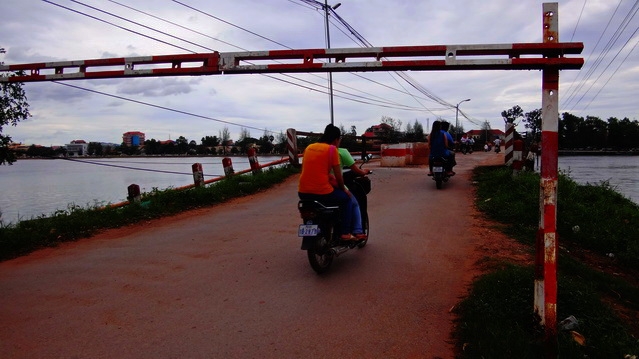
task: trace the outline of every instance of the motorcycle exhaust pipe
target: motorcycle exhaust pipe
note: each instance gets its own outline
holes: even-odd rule
[[[337,246],[339,247],[335,247],[331,248],[331,252],[332,251],[334,256],[337,257],[342,254],[346,252],[351,248],[347,246]]]

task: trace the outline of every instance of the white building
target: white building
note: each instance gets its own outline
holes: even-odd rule
[[[87,156],[88,154],[88,144],[86,141],[82,140],[73,140],[70,144],[66,144],[65,146],[67,150],[67,155],[70,157]]]

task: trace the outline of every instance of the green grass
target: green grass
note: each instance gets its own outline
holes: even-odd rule
[[[40,248],[54,246],[62,242],[88,237],[104,229],[119,227],[145,220],[167,216],[187,210],[217,204],[233,198],[258,192],[281,182],[299,170],[291,165],[277,168],[270,168],[257,175],[236,175],[203,187],[197,187],[180,191],[171,189],[163,190],[154,189],[148,193],[143,193],[141,202],[118,208],[82,207],[71,204],[64,210],[59,210],[49,217],[43,216],[8,225],[0,225],[0,260],[6,260],[26,254]]]
[[[617,264],[631,271],[638,268],[637,248],[639,241],[639,207],[613,190],[607,183],[592,185],[579,185],[564,174],[560,176],[558,194],[558,234],[560,249],[558,260],[558,285],[557,316],[558,322],[572,314],[579,320],[579,327],[574,330],[586,337],[586,345],[582,346],[573,340],[570,333],[559,331],[558,340],[559,358],[623,358],[627,355],[639,355],[639,340],[630,334],[637,324],[622,322],[607,303],[613,301],[630,311],[639,311],[639,288],[619,278],[608,275],[572,257],[569,249],[584,248],[603,256],[613,252]],[[544,355],[543,332],[534,316],[533,309],[534,267],[502,263],[472,284],[470,295],[458,306],[459,321],[456,334],[460,356],[466,358],[537,358]],[[507,234],[533,248],[539,221],[539,197],[540,179],[538,174],[527,172],[514,178],[510,169],[500,166],[476,168],[474,178],[477,187],[476,205],[487,217],[500,223]]]

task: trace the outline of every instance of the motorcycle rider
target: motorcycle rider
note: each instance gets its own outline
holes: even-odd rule
[[[356,239],[351,233],[353,217],[353,212],[357,210],[357,202],[353,203],[351,199],[352,195],[345,186],[342,174],[338,150],[341,138],[341,131],[333,125],[329,124],[318,142],[307,146],[303,154],[302,169],[298,185],[298,195],[301,200],[314,200],[326,205],[339,205],[342,218],[341,239],[346,240]],[[331,183],[331,170],[335,180],[335,187]]]
[[[432,163],[435,157],[440,157],[449,158],[450,154],[448,149],[449,145],[447,136],[443,132],[441,126],[442,122],[438,120],[435,120],[432,125],[430,133],[427,138],[428,147],[430,151],[429,158],[429,167],[430,171],[429,175],[432,175],[433,167]]]
[[[448,162],[448,166],[447,170],[449,175],[451,176],[455,174],[452,170],[455,165],[457,164],[455,158],[455,153],[452,149],[454,148],[454,140],[452,136],[449,131],[450,123],[446,121],[441,121],[441,127],[442,131],[446,137],[447,141],[448,157],[447,156]]]

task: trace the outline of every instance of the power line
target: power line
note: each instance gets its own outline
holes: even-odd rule
[[[206,49],[210,51],[216,50],[202,46],[185,39],[177,37],[162,31],[157,30],[151,27],[127,19],[104,10],[99,9],[95,7],[87,5],[79,1],[71,0],[73,2],[90,8],[100,12],[137,25],[145,28],[171,37]],[[377,104],[369,101],[365,101],[342,96],[337,96],[342,98],[356,102],[388,108],[393,108],[403,110],[418,110],[413,108],[407,106],[382,100],[378,102],[385,104]],[[142,34],[138,32],[112,23],[98,18],[94,16],[56,4],[52,2],[44,0],[49,3],[91,18],[96,19],[119,28],[133,33],[142,35],[148,38],[167,44],[168,43],[156,38]],[[317,91],[316,89],[304,86],[269,75],[261,74],[272,79],[279,81],[306,88],[310,90]],[[129,6],[124,5],[112,0],[108,0],[118,5],[123,6],[130,10],[138,11],[148,16],[152,16],[153,18],[165,21],[164,19],[138,10]],[[315,86],[326,88],[323,85],[300,79],[290,75],[283,75],[286,77],[305,82],[310,83]],[[364,97],[339,91],[356,98],[364,98]],[[214,18],[228,24],[232,23],[211,15]],[[242,27],[237,27],[253,34],[255,33]],[[196,52],[181,47],[177,47],[192,53]],[[183,28],[187,28],[177,24],[167,21]],[[79,89],[86,89],[79,86],[74,86]],[[236,46],[227,42],[224,42],[232,46]],[[237,126],[252,127],[235,124]],[[139,102],[143,104],[147,103]],[[189,8],[194,8],[187,6]]]
[[[565,105],[568,106],[568,104],[576,98],[577,92],[581,90],[595,73],[613,48],[617,43],[630,22],[635,16],[639,8],[639,1],[636,1],[631,10],[626,15],[604,47],[593,64],[588,70],[585,76],[578,85],[576,89],[569,97]],[[591,84],[586,91],[581,94],[581,95],[572,106],[570,110],[572,111],[583,99],[602,75],[604,74],[626,45],[625,44],[616,53],[612,60],[607,61],[607,65],[599,74],[596,80],[591,82]],[[620,2],[611,17],[606,28],[607,29],[610,23],[619,9]],[[626,44],[630,39],[632,36],[626,41]],[[601,36],[606,32],[604,31]]]
[[[195,117],[208,120],[222,123],[246,128],[251,129],[273,133],[278,133],[269,130],[251,126],[243,125],[228,121],[218,119],[211,117],[171,108],[142,101],[128,98],[104,92],[73,85],[57,81],[51,81],[57,84],[65,86],[106,96],[151,107]]]

